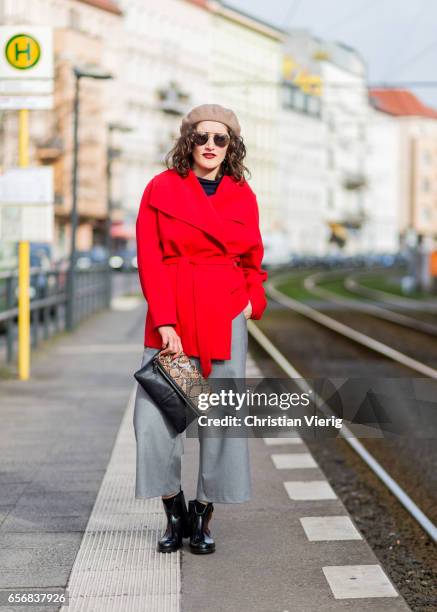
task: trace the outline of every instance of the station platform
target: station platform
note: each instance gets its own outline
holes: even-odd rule
[[[410,609],[394,587],[300,437],[286,439],[250,438],[253,500],[243,504],[215,504],[210,528],[217,545],[215,554],[194,556],[187,547],[170,555],[156,552],[156,543],[166,524],[161,498],[138,500],[134,498],[136,453],[133,417],[136,383],[131,374],[140,366],[145,308],[142,300],[120,297],[114,300],[112,310],[97,314],[84,321],[73,334],[63,334],[49,341],[33,355],[30,381],[2,380],[0,386],[2,426],[0,430],[0,591],[67,588],[69,597],[68,605],[22,606],[0,606],[0,610],[35,610],[145,612],[269,612],[404,611]],[[198,459],[198,439],[184,437],[183,474],[182,483],[186,499],[194,498]],[[249,352],[247,377],[263,377]]]

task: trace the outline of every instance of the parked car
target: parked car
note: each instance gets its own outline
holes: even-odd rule
[[[112,269],[118,271],[131,271],[136,270],[138,266],[137,261],[137,256],[136,249],[122,249],[110,257],[109,263]]]
[[[94,265],[102,265],[106,263],[108,256],[106,248],[100,245],[97,245],[88,250],[77,250],[75,254],[75,265],[76,269],[84,270],[90,268]],[[69,258],[66,258],[67,265],[69,262]]]
[[[33,247],[31,242],[30,255],[30,263],[29,296],[31,301],[48,296],[56,284],[56,278],[54,274],[49,273],[57,269],[56,264],[48,258],[49,250],[44,248]],[[12,303],[7,304],[7,283],[6,279],[0,279],[0,310],[4,310],[9,307],[17,307],[19,294],[18,285],[18,277],[13,278],[12,299]],[[6,322],[0,321],[0,333],[5,333],[6,329]],[[50,317],[55,315],[56,305],[49,306]],[[61,291],[63,287],[62,279],[58,279],[58,287]],[[43,311],[39,310],[39,321],[43,320]],[[17,323],[18,318],[15,314],[13,318],[14,322]],[[16,273],[17,267],[16,265],[12,268]]]

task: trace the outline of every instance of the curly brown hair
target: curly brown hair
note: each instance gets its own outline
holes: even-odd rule
[[[242,137],[236,135],[231,128],[227,128],[230,137],[230,141],[227,149],[225,158],[220,167],[217,177],[218,178],[224,175],[229,175],[237,182],[244,183],[246,180],[245,173],[251,176],[249,169],[242,162],[246,155],[246,148]],[[189,171],[193,164],[193,157],[192,152],[194,145],[192,138],[195,131],[195,125],[189,125],[180,136],[173,147],[167,154],[165,158],[165,163],[168,169],[174,168],[179,175],[184,178],[188,175]]]

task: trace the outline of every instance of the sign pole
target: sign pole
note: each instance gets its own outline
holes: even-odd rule
[[[72,184],[71,232],[70,264],[68,269],[67,284],[66,324],[67,331],[73,331],[75,326],[75,306],[76,280],[75,276],[76,256],[76,236],[78,220],[77,206],[78,192],[78,154],[79,142],[78,138],[79,130],[80,82],[80,76],[75,73],[75,87],[73,113],[73,161]]]
[[[19,241],[18,250],[18,372],[20,380],[26,380],[29,378],[30,363],[30,294],[29,290],[30,282],[30,248],[29,241],[24,241]],[[27,167],[29,163],[29,126],[28,122],[29,112],[26,108],[19,111],[19,167]]]
[[[0,109],[19,110],[18,159],[20,168],[11,168],[0,174],[0,205],[12,207],[11,216],[5,215],[5,224],[2,223],[2,239],[12,242],[18,242],[18,339],[17,366],[19,379],[26,380],[30,377],[30,327],[31,317],[30,288],[30,241],[39,240],[46,242],[53,241],[53,225],[48,230],[48,215],[53,213],[46,205],[53,205],[53,186],[49,189],[50,193],[47,198],[47,177],[53,183],[52,173],[48,174],[43,168],[29,168],[29,109],[53,109],[54,72],[53,59],[53,32],[51,27],[14,24],[0,26],[0,81],[1,85]],[[17,181],[19,175],[22,181],[11,185],[11,180]],[[41,224],[45,224],[46,231],[42,232]]]

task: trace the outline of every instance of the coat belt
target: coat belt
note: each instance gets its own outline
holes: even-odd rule
[[[190,321],[194,315],[195,328],[194,332],[197,336],[197,343],[203,377],[208,377],[212,369],[211,354],[210,329],[215,328],[221,328],[221,333],[227,333],[231,336],[231,319],[223,318],[224,309],[219,309],[222,316],[214,318],[214,314],[217,310],[217,300],[225,299],[226,295],[220,296],[221,287],[226,293],[227,286],[217,286],[218,278],[208,274],[208,279],[212,284],[211,288],[200,282],[202,271],[199,267],[214,265],[233,267],[238,266],[239,256],[232,257],[224,255],[218,255],[211,257],[206,257],[182,255],[166,256],[162,259],[164,264],[177,264],[177,282],[176,286],[177,298],[177,307],[181,322]]]

